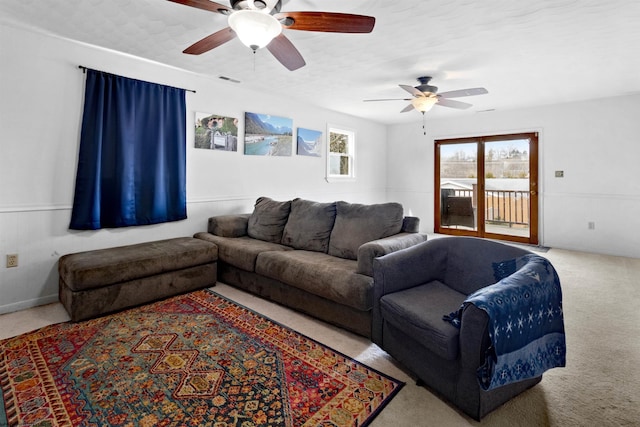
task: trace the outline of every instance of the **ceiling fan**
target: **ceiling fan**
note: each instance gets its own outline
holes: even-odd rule
[[[459,109],[466,109],[472,106],[472,104],[454,100],[449,98],[481,95],[488,93],[487,89],[480,87],[443,92],[438,94],[438,88],[429,84],[431,77],[426,76],[417,78],[420,84],[414,87],[406,85],[398,85],[403,89],[413,95],[413,98],[395,99],[380,99],[366,100],[364,102],[402,100],[412,102],[400,112],[407,112],[415,109],[424,114],[428,111],[435,105]]]
[[[237,37],[255,52],[259,48],[266,47],[273,56],[288,69],[292,71],[302,67],[306,64],[302,56],[288,38],[282,33],[283,29],[323,32],[344,33],[371,33],[375,24],[375,17],[351,14],[326,12],[280,12],[282,0],[230,0],[230,7],[222,4],[207,0],[170,0],[168,1],[228,16],[228,26],[206,37],[185,49],[183,53],[198,55],[213,49]]]

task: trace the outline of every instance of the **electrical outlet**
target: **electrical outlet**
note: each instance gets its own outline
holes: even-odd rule
[[[6,266],[7,268],[16,267],[18,266],[18,254],[8,254],[6,257]]]
[[[555,176],[556,178],[560,178],[564,177],[564,171],[560,170],[556,170],[558,171],[555,171]]]
[[[588,222],[588,229],[591,230],[595,230],[595,222]]]

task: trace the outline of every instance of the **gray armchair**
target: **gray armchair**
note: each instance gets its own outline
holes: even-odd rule
[[[405,366],[429,387],[465,413],[477,420],[510,399],[541,381],[542,374],[488,390],[479,383],[478,371],[486,360],[487,350],[492,344],[489,332],[490,320],[486,312],[472,304],[465,304],[459,315],[459,328],[443,320],[443,316],[458,310],[469,295],[496,282],[496,267],[507,261],[533,254],[521,248],[482,239],[459,237],[433,239],[404,250],[378,258],[374,262],[374,296],[372,340]],[[561,306],[557,313],[560,318],[562,345],[564,342]]]

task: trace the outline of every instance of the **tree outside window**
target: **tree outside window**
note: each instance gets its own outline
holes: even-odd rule
[[[330,126],[327,133],[329,137],[327,163],[327,178],[355,178],[354,167],[355,139],[355,132]]]

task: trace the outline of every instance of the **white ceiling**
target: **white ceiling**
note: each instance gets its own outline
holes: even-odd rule
[[[0,22],[111,49],[206,75],[230,77],[249,89],[300,99],[323,107],[389,124],[421,120],[419,112],[400,113],[407,101],[362,102],[367,99],[408,97],[398,84],[417,85],[416,77],[430,75],[440,92],[479,86],[487,88],[490,94],[458,99],[475,105],[464,111],[436,106],[428,115],[433,118],[452,117],[489,110],[502,110],[640,93],[640,0],[411,0],[393,1],[371,0],[283,0],[282,11],[324,11],[362,14],[376,17],[376,24],[372,34],[334,34],[284,30],[308,64],[295,72],[288,71],[263,48],[254,55],[236,39],[201,56],[184,55],[181,51],[196,41],[226,26],[226,16],[160,0],[0,0]]]

